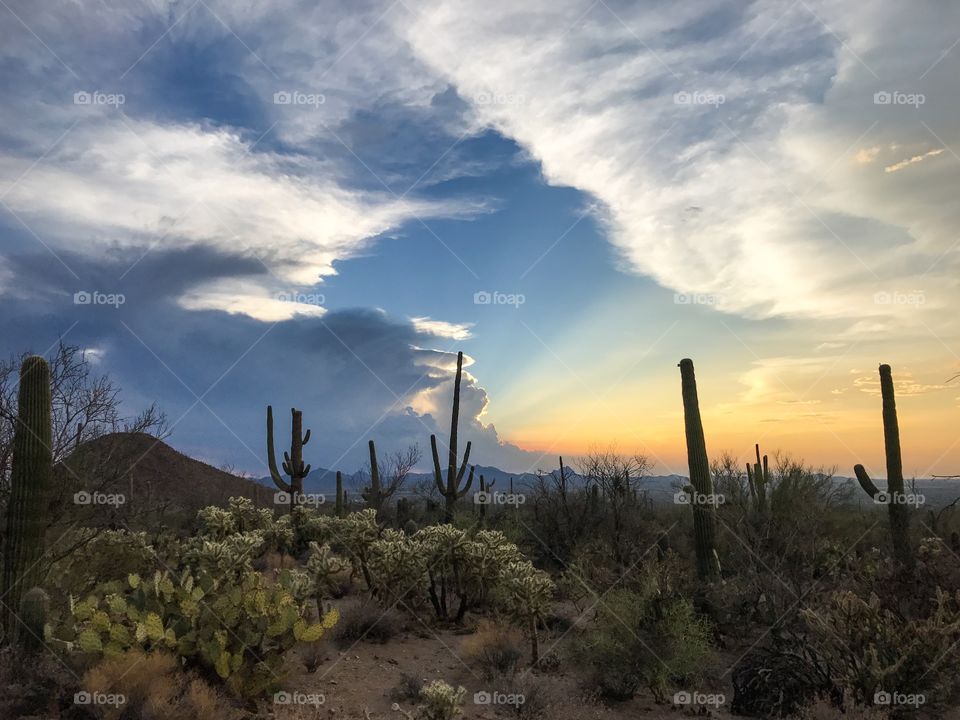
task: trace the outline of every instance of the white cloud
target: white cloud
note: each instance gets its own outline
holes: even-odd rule
[[[28,167],[40,150],[0,156],[0,173],[9,177],[24,176],[6,192],[3,201],[52,245],[92,254],[115,248],[171,250],[201,244],[222,252],[258,258],[265,267],[264,280],[238,287],[201,287],[182,300],[184,307],[199,309],[217,308],[274,321],[298,313],[316,314],[316,308],[277,302],[276,293],[294,287],[308,287],[335,273],[334,262],[350,258],[367,247],[372,238],[417,217],[460,214],[468,209],[457,204],[397,198],[387,193],[350,190],[340,183],[336,169],[323,161],[300,155],[282,155],[252,149],[251,143],[231,131],[105,117],[71,130],[41,164]]]
[[[455,340],[465,340],[472,336],[470,330],[472,323],[455,323],[439,320],[434,320],[428,317],[414,317],[410,319],[416,331],[439,337],[447,338]]]
[[[419,57],[474,101],[478,118],[521,142],[541,163],[549,183],[578,187],[604,201],[610,237],[628,267],[678,291],[711,293],[724,297],[721,309],[752,316],[861,317],[906,315],[908,308],[875,303],[874,293],[902,286],[926,288],[929,305],[947,306],[955,294],[956,255],[943,256],[955,240],[957,208],[952,199],[960,174],[958,163],[925,163],[901,178],[871,163],[880,146],[924,153],[943,145],[930,133],[933,127],[947,145],[960,142],[955,123],[954,56],[920,78],[954,41],[959,9],[931,3],[916,7],[876,1],[852,8],[840,2],[725,4],[681,1],[667,5],[590,3],[583,1],[523,3],[493,0],[487,3],[453,2],[421,3],[416,17],[401,27]],[[874,105],[874,93],[884,90],[927,94],[925,106]],[[523,101],[475,102],[477,98],[519,98]]]

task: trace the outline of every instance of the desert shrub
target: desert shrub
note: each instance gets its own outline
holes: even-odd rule
[[[562,681],[558,679],[534,675],[530,673],[522,673],[509,680],[503,688],[503,692],[520,700],[516,705],[506,706],[511,715],[522,720],[533,720],[540,718],[564,703],[564,689]]]
[[[823,698],[839,707],[842,703],[842,692],[834,683],[825,661],[800,637],[795,643],[779,637],[772,645],[753,648],[737,662],[732,673],[734,692],[731,709],[734,713],[753,717],[772,718],[795,715],[804,707]]]
[[[176,657],[172,654],[161,652],[144,653],[135,649],[121,654],[106,658],[85,672],[81,682],[82,692],[102,698],[113,696],[117,703],[93,703],[86,706],[104,720],[176,720],[187,717],[199,720],[234,720],[242,714],[224,695],[193,674],[183,672]]]
[[[421,704],[418,708],[418,720],[451,720],[462,714],[461,706],[464,701],[466,690],[461,686],[456,688],[441,680],[435,680],[422,688],[420,692]]]
[[[803,616],[809,626],[817,651],[822,655],[838,685],[849,692],[857,704],[872,705],[878,693],[898,693],[925,696],[928,704],[948,704],[954,699],[960,684],[948,656],[960,638],[960,592],[953,595],[938,591],[928,616],[914,619],[905,618],[884,607],[875,594],[864,600],[850,591],[834,593],[825,608],[804,610]]]
[[[377,643],[386,643],[400,632],[403,624],[402,619],[397,611],[390,609],[385,610],[370,601],[360,601],[350,605],[342,611],[334,633],[334,638],[337,645],[342,648],[349,647],[361,641],[367,641]]]
[[[592,670],[592,682],[603,697],[615,700],[629,699],[642,687],[648,687],[659,700],[671,684],[688,681],[701,669],[708,652],[709,625],[706,619],[696,614],[690,601],[682,598],[661,598],[655,592],[644,594],[626,590],[613,590],[605,596],[598,607],[595,627],[583,635],[578,644],[578,654]]]
[[[282,673],[284,653],[298,642],[314,643],[337,622],[337,611],[332,611],[312,625],[305,619],[291,591],[281,583],[268,584],[258,572],[248,572],[239,576],[229,575],[216,579],[202,570],[194,574],[186,570],[178,583],[167,573],[156,572],[149,580],[132,574],[125,583],[109,583],[80,602],[71,602],[71,618],[58,628],[56,636],[84,654],[116,656],[131,648],[171,651],[222,678],[234,693],[248,697],[268,692],[276,686]]]
[[[423,684],[418,677],[409,673],[402,672],[398,683],[390,692],[391,699],[398,701],[413,701],[419,699]]]
[[[523,654],[524,648],[522,635],[516,628],[483,620],[474,634],[465,638],[461,645],[461,655],[467,662],[472,663],[477,667],[482,677],[488,680],[512,676]]]

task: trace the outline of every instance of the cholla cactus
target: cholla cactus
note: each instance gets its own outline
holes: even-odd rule
[[[207,571],[215,575],[220,574],[241,575],[252,570],[252,560],[260,556],[266,547],[265,537],[263,531],[256,531],[232,534],[220,541],[211,540],[201,537],[192,538],[184,544],[183,559],[189,567]]]
[[[410,598],[421,590],[427,573],[427,563],[421,543],[409,538],[401,531],[391,530],[384,533],[384,537],[372,544],[369,561],[371,577],[376,595],[384,605],[391,606],[402,600],[408,602]]]
[[[290,515],[285,515],[276,520],[272,519],[262,531],[265,542],[267,548],[285,554],[293,551],[295,542],[295,532],[292,519]]]
[[[348,561],[333,554],[329,545],[325,544],[321,545],[316,542],[309,542],[309,555],[305,564],[305,571],[313,584],[314,594],[318,612],[323,614],[323,600],[324,596],[333,592],[336,587],[336,577],[348,569],[350,565]]]
[[[222,577],[201,570],[195,573],[185,572],[178,583],[167,573],[156,572],[151,580],[132,574],[123,588],[112,586],[70,606],[73,622],[60,629],[57,635],[82,652],[115,655],[133,646],[145,649],[164,648],[215,671],[238,695],[251,696],[260,694],[275,686],[282,664],[283,653],[297,642],[315,642],[338,621],[338,614],[333,610],[313,625],[306,620],[294,594],[284,583],[268,584],[258,572],[248,572],[236,578]]]
[[[501,571],[500,578],[502,585],[500,592],[503,608],[516,620],[526,626],[531,644],[531,661],[533,665],[539,664],[539,640],[537,630],[537,622],[542,615],[554,593],[555,585],[546,573],[537,569],[527,560],[509,562]]]
[[[423,702],[419,708],[417,717],[421,720],[452,720],[462,714],[461,706],[464,701],[466,690],[461,685],[456,688],[441,680],[435,680],[421,689],[420,695]]]
[[[439,618],[448,618],[448,593],[463,589],[456,587],[459,569],[462,564],[462,549],[467,540],[465,531],[446,524],[424,528],[413,535],[412,540],[419,543],[422,548],[427,566],[428,590],[430,600],[435,612]],[[466,610],[466,599],[461,590],[457,619],[461,619]]]
[[[205,535],[219,540],[236,533],[247,532],[254,530],[266,530],[274,521],[272,512],[268,509],[255,507],[250,499],[242,497],[231,497],[228,501],[228,507],[209,506],[198,511],[197,517],[200,524],[200,532]]]

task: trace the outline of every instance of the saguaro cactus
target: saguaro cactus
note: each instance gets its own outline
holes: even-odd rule
[[[716,549],[716,527],[715,504],[707,500],[714,498],[714,492],[699,407],[693,361],[684,358],[679,364],[681,373],[685,428],[689,472],[692,489],[691,505],[693,512],[696,557],[699,576],[703,578],[717,577],[720,573],[720,564]]]
[[[341,471],[336,471],[336,492],[335,513],[336,517],[343,517],[345,514],[344,499],[344,494]]]
[[[435,473],[435,482],[440,493],[445,499],[444,522],[452,523],[456,501],[467,493],[472,485],[473,473],[472,469],[464,486],[460,488],[468,463],[471,447],[471,442],[467,442],[462,462],[458,471],[457,466],[457,440],[463,353],[459,351],[458,355],[454,389],[452,415],[446,483],[443,479],[435,435],[431,435],[431,447]]]
[[[746,463],[747,475],[749,489],[755,510],[761,515],[766,512],[767,504],[767,490],[769,486],[769,477],[768,456],[763,454],[762,461],[759,448],[759,444],[755,444],[756,456],[756,463],[751,467],[750,463]]]
[[[374,509],[379,516],[386,495],[381,482],[379,465],[374,441],[370,440],[368,443],[370,463],[370,470],[371,480],[370,485],[361,491],[361,495],[366,503],[368,508]]]
[[[43,555],[47,508],[52,472],[51,429],[51,390],[49,365],[42,357],[32,356],[23,361],[20,371],[18,398],[18,413],[13,442],[10,497],[8,503],[2,589],[4,626],[9,635],[18,636],[15,609],[19,610],[25,590],[38,585],[41,573],[40,560]]]
[[[486,518],[487,508],[487,504],[492,501],[492,497],[488,498],[486,497],[486,493],[490,492],[497,480],[493,480],[488,484],[486,484],[483,474],[480,474],[479,479],[479,488],[480,492],[484,497],[484,501],[478,504],[479,523],[480,527],[484,527]]]
[[[291,444],[289,453],[285,451],[282,469],[290,478],[289,482],[285,481],[278,470],[275,457],[272,406],[267,406],[267,448],[268,462],[271,476],[278,489],[290,495],[290,505],[291,511],[297,504],[303,491],[303,480],[308,474],[310,470],[310,464],[304,465],[302,454],[302,449],[309,441],[311,435],[309,428],[304,435],[302,429],[302,411],[292,408],[292,421]]]
[[[913,569],[914,559],[909,534],[909,510],[904,493],[904,484],[898,421],[891,367],[883,363],[879,367],[887,476],[886,502],[888,506],[889,522],[895,557],[902,567],[908,570]],[[853,468],[858,481],[866,493],[876,500],[881,493],[866,471],[863,465],[858,464]]]

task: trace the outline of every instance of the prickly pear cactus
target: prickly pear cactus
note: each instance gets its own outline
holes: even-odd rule
[[[274,584],[268,583],[258,572],[247,572],[236,578],[215,575],[201,569],[194,573],[186,571],[178,582],[168,573],[156,572],[151,579],[131,574],[125,584],[113,583],[81,601],[69,604],[72,618],[57,634],[75,649],[86,653],[114,655],[134,646],[147,650],[163,648],[217,673],[238,696],[251,697],[272,690],[280,677],[283,653],[299,642],[315,642],[338,621],[338,614],[333,610],[316,623],[307,622],[296,596],[300,578],[287,577]]]

